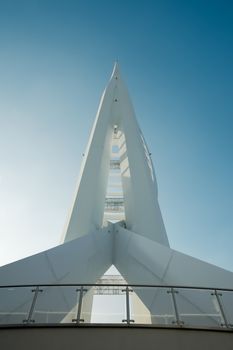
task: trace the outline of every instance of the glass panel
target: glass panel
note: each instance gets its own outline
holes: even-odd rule
[[[71,323],[73,319],[76,319],[79,293],[75,292],[78,287],[70,287],[57,286],[53,287],[45,287],[41,288],[42,291],[38,293],[37,301],[36,302],[32,318],[36,323]]]
[[[130,305],[131,319],[133,319],[135,324],[143,324],[166,325],[170,325],[174,323],[175,319],[174,310],[170,294],[167,293],[167,288],[145,287],[133,287],[133,291],[130,295]]]
[[[32,288],[24,287],[18,287],[16,288],[0,288],[0,324],[19,324],[23,323],[23,321],[27,320],[29,312],[32,302],[34,294],[32,291]]]
[[[183,321],[185,326],[195,326],[218,327],[221,325],[222,321],[218,303],[216,297],[211,290],[187,289],[176,289],[177,293],[175,294],[179,316],[181,321]]]
[[[83,304],[82,313],[82,317],[85,323],[90,323],[88,322],[95,323],[122,323],[126,318],[126,295],[124,286],[114,286],[108,285],[110,286],[97,286],[92,288],[94,297],[93,300],[93,304],[92,313],[91,317],[87,317],[87,307],[85,307],[85,303]]]
[[[219,294],[221,303],[222,303],[223,308],[225,315],[227,319],[228,325],[231,327],[233,327],[233,291],[220,291]]]

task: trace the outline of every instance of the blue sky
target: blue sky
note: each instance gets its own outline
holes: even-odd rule
[[[229,269],[233,271],[233,163],[233,118],[233,3],[229,1],[202,0],[190,1],[173,0],[147,1],[110,1],[0,0],[0,242],[0,265],[56,245],[59,241],[72,200],[81,160],[102,92],[111,73],[114,61],[118,60],[133,101],[139,123],[152,153],[159,189],[159,200],[171,247]]]

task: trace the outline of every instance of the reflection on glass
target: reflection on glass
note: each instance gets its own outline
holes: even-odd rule
[[[32,292],[32,288],[26,287],[18,287],[16,288],[0,288],[0,324],[21,324],[27,320],[29,312],[33,298],[34,293]]]
[[[77,287],[68,287],[57,286],[53,287],[44,287],[39,289],[41,290],[38,294],[34,310],[32,317],[35,323],[71,323],[73,319],[75,319],[77,314],[78,294],[76,291]]]
[[[233,291],[221,291],[219,292],[220,300],[221,304],[222,302],[223,311],[226,317],[227,322],[229,327],[233,328]]]
[[[93,292],[94,296],[93,301],[93,310],[90,321],[92,323],[111,323],[116,324],[123,323],[123,320],[126,319],[126,304],[125,287],[121,286],[114,286],[108,285],[110,286],[97,286],[93,288]],[[85,315],[85,307],[82,311],[82,317],[85,323],[89,322]]]
[[[217,327],[221,326],[223,320],[222,319],[220,310],[218,302],[212,290],[187,289],[176,289],[177,292],[176,295],[177,306],[180,318],[183,322],[185,326],[196,326]]]
[[[171,296],[167,292],[167,288],[145,287],[133,287],[133,292],[130,297],[130,303],[131,317],[136,323],[141,324],[167,325],[174,324],[175,320],[174,309],[172,303]]]
[[[0,325],[17,324],[78,324],[82,323],[117,324],[139,324],[159,326],[173,326],[209,328],[233,328],[233,291],[213,290],[190,288],[172,288],[166,287],[113,285],[109,284],[100,284],[91,286],[75,286],[15,287],[10,288],[4,287],[0,288]]]

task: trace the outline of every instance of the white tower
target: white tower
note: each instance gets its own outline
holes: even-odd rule
[[[223,269],[181,253],[170,248],[159,206],[157,185],[152,162],[146,143],[136,120],[132,104],[125,86],[120,75],[118,67],[116,63],[111,78],[102,96],[83,161],[78,184],[78,188],[61,245],[48,250],[5,266],[0,268],[1,285],[20,284],[81,283],[95,283],[113,263],[128,283],[133,284],[182,285],[188,286],[233,288],[233,274]],[[159,300],[160,296],[154,292],[148,294],[142,291],[137,291],[138,296],[152,313]]]
[[[116,63],[109,83],[103,94],[88,144],[79,180],[77,193],[66,230],[65,242],[90,233],[97,229],[102,228],[105,223],[104,218],[110,202],[106,194],[112,196],[112,205],[117,212],[119,206],[124,208],[125,226],[132,231],[169,247],[167,236],[157,200],[157,186],[153,167],[147,147],[141,131],[136,120],[133,108],[126,88],[121,78],[117,64]],[[109,177],[111,166],[115,171]],[[117,216],[112,215],[111,219],[117,221]],[[118,199],[121,192],[121,201]],[[122,187],[120,193],[118,187]]]

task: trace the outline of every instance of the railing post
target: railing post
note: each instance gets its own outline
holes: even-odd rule
[[[174,307],[175,317],[176,321],[172,322],[175,323],[180,326],[181,326],[185,323],[184,322],[180,320],[177,304],[175,294],[179,293],[178,292],[178,291],[171,287],[171,289],[166,293],[171,294],[173,306]]]
[[[224,327],[230,328],[230,326],[227,320],[224,310],[220,297],[221,295],[222,297],[222,293],[220,293],[215,289],[213,293],[211,293],[211,295],[215,295],[219,308],[221,316],[224,322],[225,323],[221,323],[221,326],[226,326]]]
[[[32,319],[32,317],[34,310],[36,302],[38,295],[38,293],[43,291],[41,288],[40,290],[38,285],[36,288],[31,290],[31,292],[35,293],[33,297],[32,303],[28,314],[28,318],[25,320],[23,320],[23,323],[33,323],[36,321]]]
[[[76,319],[72,319],[72,322],[76,322],[76,324],[78,324],[85,321],[83,320],[85,319],[81,319],[82,303],[84,291],[85,292],[88,290],[83,288],[85,287],[81,286],[80,289],[76,289],[76,292],[79,292],[79,299],[78,306],[77,315]]]
[[[129,292],[133,292],[130,288],[129,290],[129,286],[126,286],[126,289],[122,290],[122,292],[126,292],[126,319],[123,319],[122,322],[126,322],[127,325],[130,325],[131,322],[135,322],[134,320],[130,319],[130,307]]]

